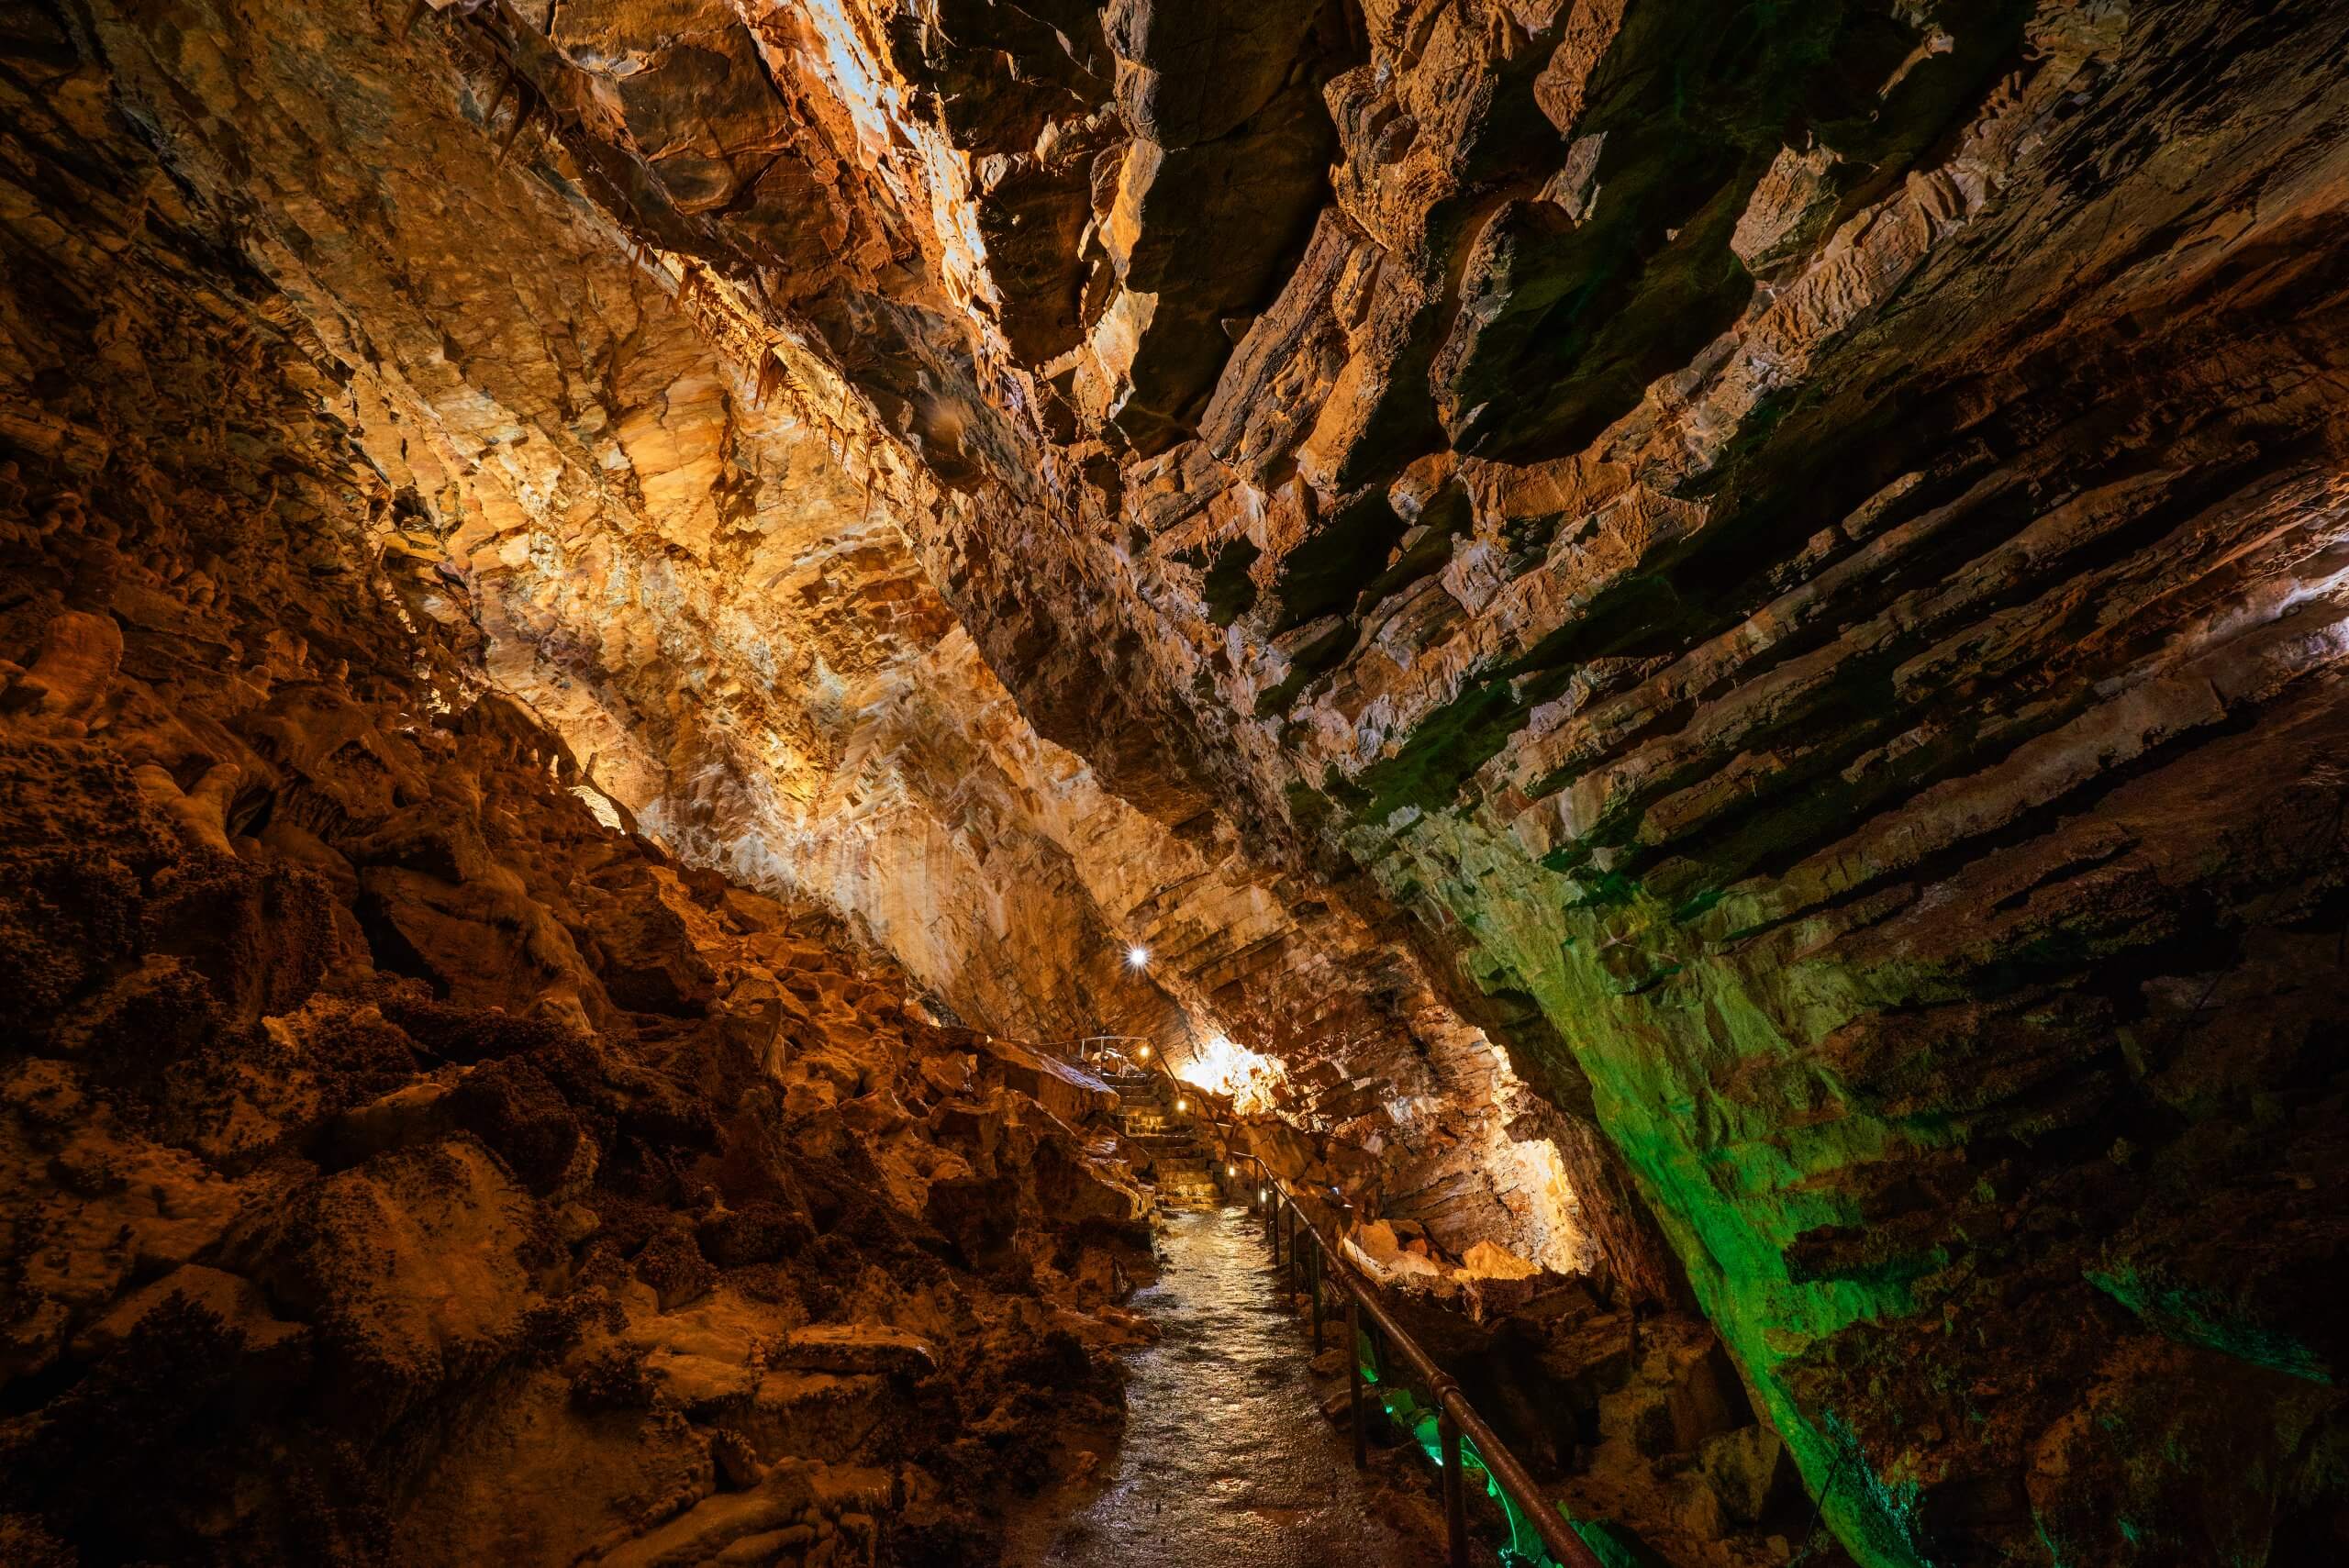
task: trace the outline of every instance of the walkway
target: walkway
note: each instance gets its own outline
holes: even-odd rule
[[[1158,1283],[1134,1298],[1163,1331],[1159,1341],[1130,1357],[1128,1422],[1107,1491],[1063,1523],[1036,1568],[1130,1568],[1149,1564],[1224,1568],[1382,1568],[1426,1562],[1431,1553],[1379,1518],[1375,1490],[1353,1469],[1345,1435],[1319,1416],[1318,1391],[1307,1368],[1308,1337],[1297,1318],[1282,1310],[1260,1225],[1246,1210],[1228,1208],[1174,1216],[1162,1234],[1163,1273]]]
[[[1120,1121],[1129,1151],[1137,1158],[1137,1170],[1151,1181],[1161,1210],[1215,1208],[1223,1201],[1214,1174],[1212,1153],[1197,1136],[1197,1116],[1174,1110],[1180,1096],[1170,1091],[1169,1080],[1158,1073],[1109,1071],[1100,1075],[1120,1096]]]

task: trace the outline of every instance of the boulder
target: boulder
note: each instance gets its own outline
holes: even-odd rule
[[[104,1355],[123,1342],[152,1311],[177,1296],[206,1310],[242,1335],[249,1351],[264,1351],[301,1338],[308,1331],[303,1325],[286,1322],[273,1316],[262,1293],[249,1279],[198,1264],[186,1264],[123,1296],[75,1337],[72,1346],[75,1354],[91,1360]]]
[[[328,1402],[343,1418],[363,1428],[385,1428],[453,1378],[484,1369],[504,1353],[531,1297],[529,1258],[543,1245],[535,1207],[481,1143],[460,1136],[430,1148],[397,1151],[300,1188],[286,1200],[267,1229],[268,1244],[255,1273],[273,1298],[317,1325],[321,1350],[336,1369]]]

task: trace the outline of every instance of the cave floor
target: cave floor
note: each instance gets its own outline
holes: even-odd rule
[[[1283,1310],[1259,1225],[1245,1209],[1175,1216],[1162,1232],[1162,1274],[1135,1302],[1162,1329],[1159,1341],[1130,1357],[1127,1428],[1103,1490],[1080,1510],[1038,1530],[1011,1561],[1049,1568],[1122,1568],[1141,1563],[1364,1568],[1426,1562],[1427,1544],[1391,1523],[1395,1500],[1351,1465],[1345,1434],[1320,1416],[1307,1335],[1294,1315]]]

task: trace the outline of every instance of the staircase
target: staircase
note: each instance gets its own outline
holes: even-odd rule
[[[1181,1210],[1208,1210],[1219,1207],[1221,1200],[1211,1151],[1196,1134],[1192,1118],[1173,1110],[1174,1093],[1163,1076],[1146,1072],[1105,1072],[1101,1077],[1120,1095],[1120,1118],[1125,1137],[1139,1169],[1153,1184],[1160,1207]]]

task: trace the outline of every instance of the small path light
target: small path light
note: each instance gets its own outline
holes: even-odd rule
[[[1178,1112],[1186,1112],[1188,1108],[1188,1099],[1178,1097],[1175,1107]]]
[[[1149,1045],[1145,1044],[1139,1047],[1137,1053],[1138,1057],[1146,1061],[1152,1052],[1152,1049]]]

